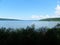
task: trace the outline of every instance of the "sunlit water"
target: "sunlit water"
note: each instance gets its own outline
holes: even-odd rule
[[[12,28],[26,28],[28,26],[32,26],[30,25],[35,24],[35,28],[46,27],[51,28],[55,26],[56,24],[60,23],[59,21],[0,21],[0,29],[1,27]]]

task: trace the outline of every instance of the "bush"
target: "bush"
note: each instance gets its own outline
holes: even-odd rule
[[[53,45],[59,45],[60,44],[60,29],[52,28],[52,29],[47,29],[47,31],[45,31],[46,29],[45,28],[42,30],[42,28],[39,28],[38,30],[40,30],[40,31],[36,31],[37,29],[35,30],[34,26],[30,27],[29,26],[25,29],[24,28],[21,28],[21,29],[11,29],[11,28],[6,29],[6,28],[0,28],[0,45],[5,45],[6,44],[6,45],[9,45],[10,44],[11,45],[11,44],[16,44],[16,45],[45,45],[46,44],[46,45],[52,45],[53,44]],[[44,31],[43,31],[44,30]]]

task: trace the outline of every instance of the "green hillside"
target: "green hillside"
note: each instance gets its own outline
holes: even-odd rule
[[[4,18],[0,18],[0,21],[5,21],[3,20],[10,21],[18,21],[18,19],[10,19]]]
[[[42,19],[39,21],[60,21],[60,18],[47,18],[46,19]]]

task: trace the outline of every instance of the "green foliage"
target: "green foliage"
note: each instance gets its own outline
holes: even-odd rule
[[[24,28],[19,29],[15,29],[7,28],[9,29],[4,28],[0,28],[0,45],[6,45],[4,44],[9,45],[13,44],[20,45],[46,45],[44,44],[49,45],[53,45],[51,44],[56,45],[60,45],[60,27],[59,29],[57,28],[48,29],[48,27],[46,32],[45,30],[47,29],[43,28],[40,28],[35,30],[35,28],[33,24],[32,27],[27,26],[25,30]],[[38,30],[40,31],[35,31]],[[43,30],[44,30],[44,31],[43,32]]]
[[[48,18],[46,19],[42,19],[39,21],[60,21],[60,18]]]

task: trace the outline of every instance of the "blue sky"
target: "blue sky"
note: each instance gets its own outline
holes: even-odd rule
[[[29,20],[36,20],[44,18],[48,18],[55,17],[60,17],[60,0],[0,0],[0,18],[12,18],[16,19]]]

